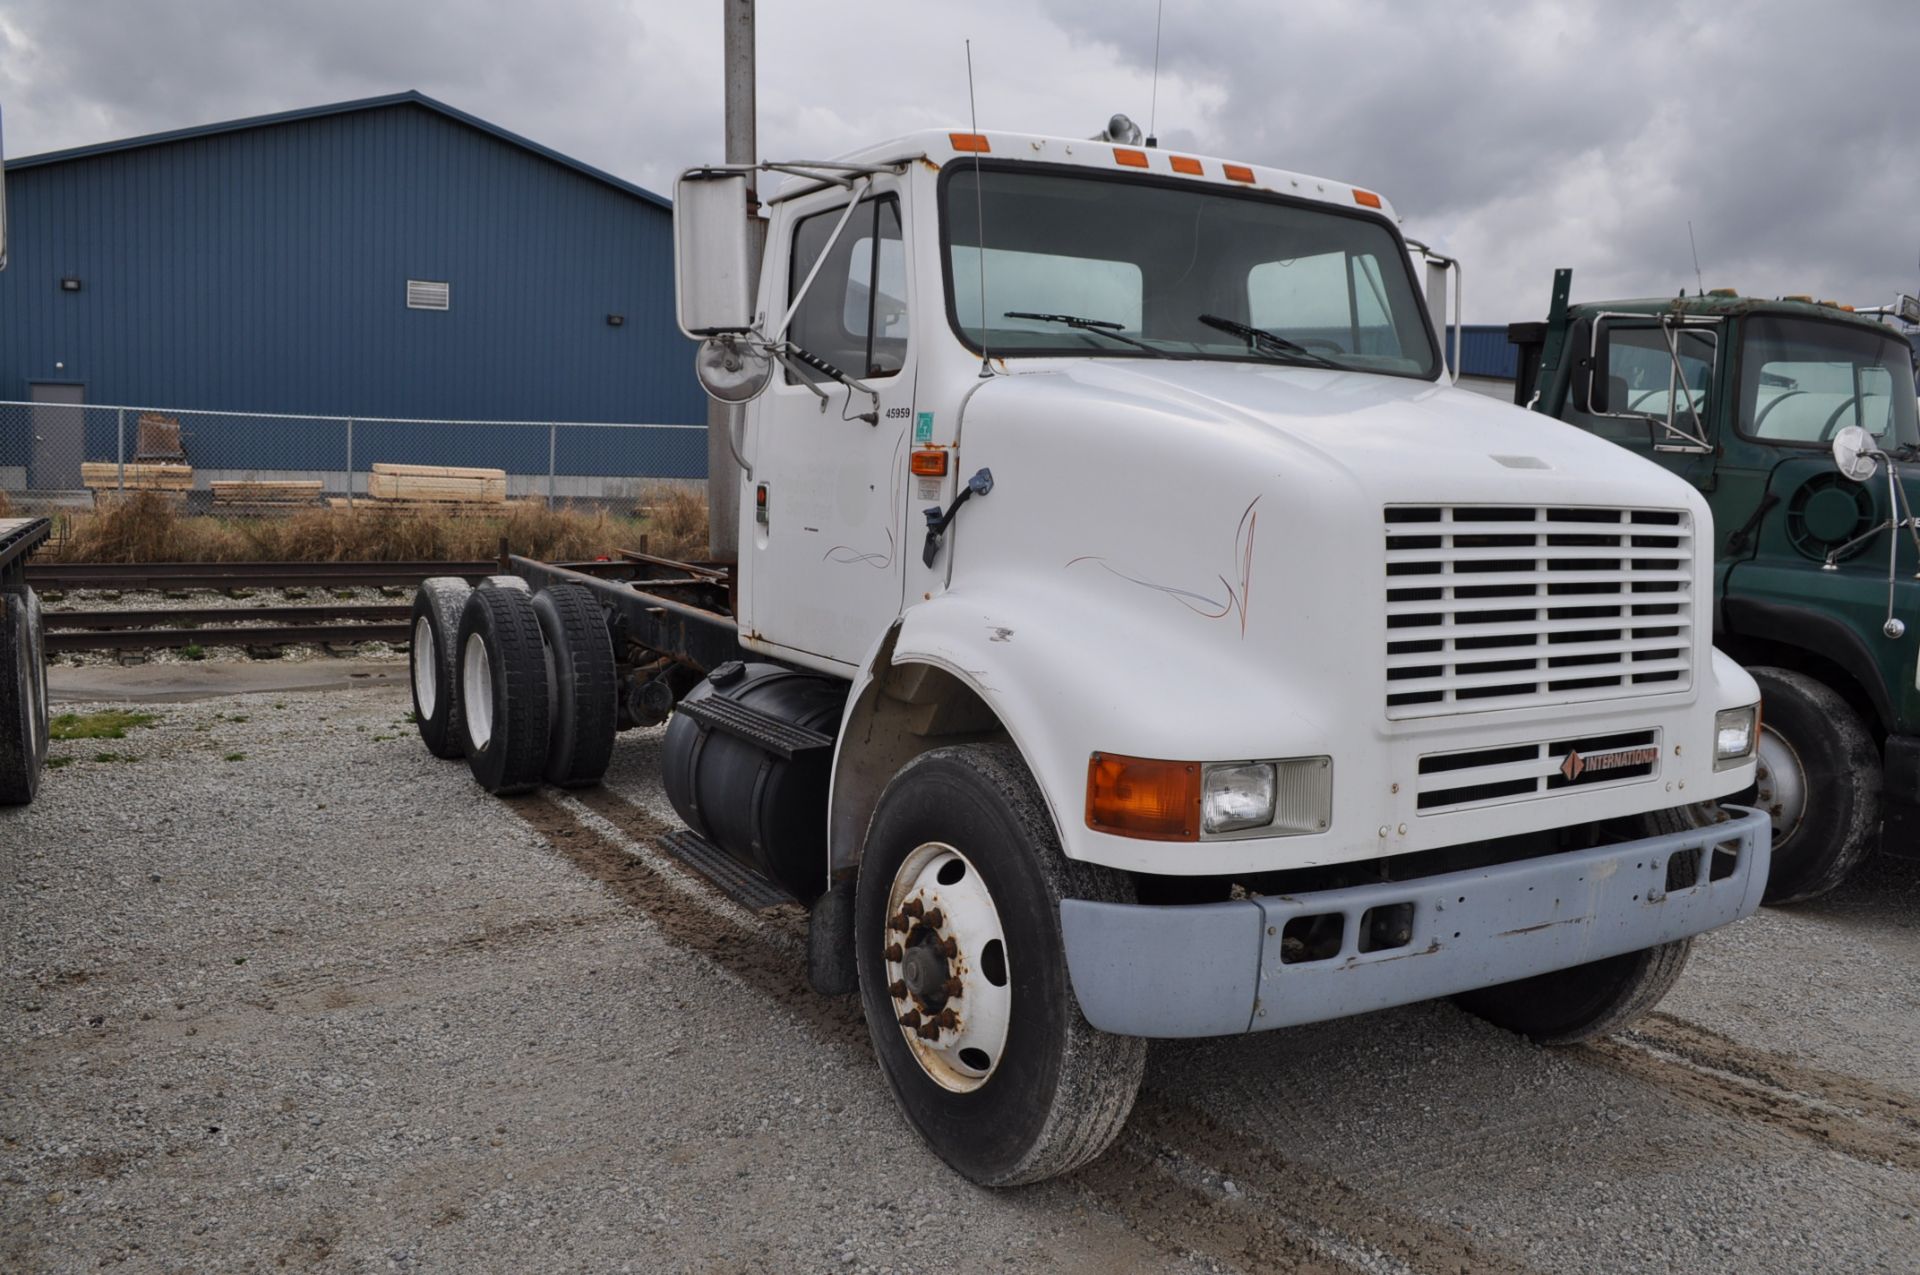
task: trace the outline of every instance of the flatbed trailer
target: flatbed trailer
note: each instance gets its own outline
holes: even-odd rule
[[[39,599],[26,580],[27,558],[49,537],[52,522],[44,517],[0,518],[0,805],[26,804],[36,793],[48,746],[48,714],[44,640]]]

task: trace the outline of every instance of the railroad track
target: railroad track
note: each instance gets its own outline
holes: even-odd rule
[[[163,591],[294,588],[413,587],[431,576],[461,576],[473,581],[499,571],[498,564],[491,560],[470,561],[163,563],[134,564],[34,562],[27,566],[27,582],[40,591]]]
[[[327,599],[304,605],[191,606],[124,610],[46,608],[44,616],[48,652],[126,651],[211,646],[274,646],[371,642],[402,643],[409,639],[410,605],[402,602],[370,603]],[[43,593],[94,592],[223,592],[237,598],[256,590],[412,589],[428,577],[457,576],[474,583],[501,570],[494,560],[454,561],[411,560],[391,562],[81,563],[31,563],[26,568],[27,582]],[[679,563],[625,550],[619,559],[562,563],[571,570],[605,576],[641,576],[647,589],[709,591],[724,587],[724,571],[711,565]]]
[[[302,644],[378,642],[399,643],[408,640],[410,609],[408,605],[344,603],[298,606],[63,611],[49,608],[43,612],[46,649],[50,652],[119,651],[218,646],[277,646]]]

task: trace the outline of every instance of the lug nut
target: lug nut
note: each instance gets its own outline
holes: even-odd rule
[[[903,1026],[911,1028],[920,1028],[922,1024],[921,1015],[917,1009],[910,1009],[899,1017],[899,1023]]]
[[[904,913],[899,913],[888,919],[888,928],[905,934],[910,928],[910,923]]]
[[[896,943],[888,945],[883,954],[887,961],[897,963],[903,959],[903,952],[901,946]]]
[[[962,981],[958,976],[948,978],[943,987],[944,995],[949,999],[961,999],[963,988]]]
[[[896,980],[889,985],[890,995],[896,999],[905,999],[908,994],[908,987],[903,980]]]
[[[908,900],[902,907],[902,912],[907,916],[917,919],[923,917],[924,909],[922,904],[917,898]]]
[[[916,1029],[917,1033],[921,1038],[930,1040],[937,1039],[940,1034],[940,1027],[930,1022],[921,1025]]]
[[[958,1026],[958,1016],[950,1006],[942,1009],[931,1021],[937,1029],[950,1029]]]
[[[927,925],[936,929],[940,928],[944,923],[943,911],[936,907],[927,911],[924,916],[924,920]]]
[[[939,949],[944,956],[951,959],[958,955],[957,941],[950,937],[943,940],[940,944]]]

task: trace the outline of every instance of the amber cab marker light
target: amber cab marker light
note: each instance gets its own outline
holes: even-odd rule
[[[1223,167],[1224,174],[1228,180],[1246,183],[1251,183],[1255,180],[1251,168],[1241,165],[1228,164]]]
[[[1114,157],[1117,164],[1124,166],[1143,168],[1148,167],[1148,159],[1144,151],[1116,147],[1114,151]]]
[[[1132,838],[1172,841],[1197,841],[1201,810],[1201,766],[1198,762],[1166,761],[1095,752],[1089,759],[1086,823],[1095,830]]]
[[[1204,170],[1201,161],[1195,158],[1182,156],[1171,156],[1169,160],[1172,171],[1189,175],[1204,175]]]
[[[975,133],[956,133],[949,134],[952,147],[957,151],[965,153],[990,153],[988,139],[983,135]]]
[[[911,473],[916,476],[940,477],[947,473],[948,463],[946,451],[935,448],[915,450],[911,453],[910,464]]]
[[[1382,202],[1379,196],[1371,192],[1359,189],[1355,189],[1352,194],[1356,204],[1367,207],[1377,209],[1382,208]]]

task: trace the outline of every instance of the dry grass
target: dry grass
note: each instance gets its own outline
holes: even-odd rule
[[[707,538],[705,497],[701,489],[661,484],[632,516],[550,509],[531,503],[512,504],[502,516],[452,515],[417,509],[389,510],[363,504],[353,510],[318,508],[275,518],[241,518],[185,515],[177,502],[158,492],[134,492],[122,503],[72,517],[69,535],[40,555],[47,560],[73,562],[390,561],[407,560],[479,560],[496,555],[503,537],[514,553],[546,559],[589,559],[636,546],[644,534],[653,553],[704,558]]]
[[[5,517],[10,515],[11,509],[11,504],[9,498],[4,490],[0,490],[0,517]]]

